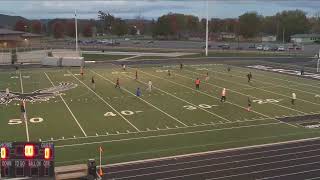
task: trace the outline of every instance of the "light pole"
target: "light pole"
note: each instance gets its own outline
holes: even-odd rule
[[[319,51],[317,63],[317,73],[319,73],[320,71],[320,49]]]
[[[209,19],[208,14],[208,0],[206,2],[206,49],[205,47],[206,51],[205,49],[205,55],[208,56],[208,17]]]
[[[76,43],[76,51],[78,54],[78,33],[77,22],[77,18],[76,9],[75,12],[75,29]]]

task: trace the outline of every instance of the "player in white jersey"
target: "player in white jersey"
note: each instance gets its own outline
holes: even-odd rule
[[[148,86],[147,91],[151,92],[152,90],[152,81],[150,79],[148,82]]]
[[[297,94],[293,93],[292,94],[291,104],[294,105],[296,100],[296,95]]]

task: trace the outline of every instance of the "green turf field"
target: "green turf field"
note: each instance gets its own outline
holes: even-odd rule
[[[28,121],[24,122],[20,120],[20,112],[19,101],[14,100],[8,104],[0,104],[0,141],[26,141],[28,137],[32,141],[54,141],[56,150],[56,166],[71,164],[83,163],[89,158],[99,158],[98,150],[99,146],[103,146],[103,164],[151,158],[220,149],[299,139],[320,136],[318,128],[305,128],[298,122],[284,122],[279,118],[302,116],[320,113],[320,82],[315,80],[239,67],[232,66],[231,72],[226,72],[227,66],[218,64],[186,66],[181,70],[176,66],[130,68],[125,71],[116,66],[95,68],[85,68],[83,79],[79,74],[79,69],[23,69],[18,72],[4,70],[0,72],[0,90],[4,91],[8,86],[11,91],[18,93],[31,93],[37,90],[58,86],[61,82],[77,84],[77,87],[55,94],[55,98],[50,98],[43,101],[27,102],[26,108]],[[222,88],[227,88],[227,100],[224,104],[219,101]],[[202,81],[199,91],[194,88],[194,81],[198,76]],[[297,101],[295,105],[290,103],[292,91],[297,94]],[[248,84],[246,75],[250,70],[253,74],[253,81]],[[246,111],[249,96],[252,100],[252,111]],[[153,84],[152,92],[148,92],[146,83],[151,80]],[[121,89],[113,87],[117,78],[120,78]],[[142,93],[141,98],[135,96],[137,87],[141,87]],[[92,90],[91,79],[94,75],[96,89]],[[203,81],[208,71],[210,78],[208,82]],[[138,80],[134,80],[136,69],[138,73]],[[167,70],[171,70],[171,76],[167,76]]]

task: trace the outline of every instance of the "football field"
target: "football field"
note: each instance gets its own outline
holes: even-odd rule
[[[102,67],[88,67],[84,69],[84,76],[81,77],[79,68],[71,68],[51,69],[47,68],[35,69],[22,69],[18,71],[2,70],[0,74],[0,142],[17,141],[29,141],[55,142],[56,166],[84,163],[89,158],[99,159],[99,147],[103,147],[103,164],[122,162],[205,151],[256,145],[261,144],[315,137],[319,137],[320,117],[320,81],[243,67],[230,66],[222,64],[204,64],[202,65],[185,65],[182,70],[177,66],[149,66],[129,67],[125,71],[118,66],[113,65]],[[22,100],[26,101],[27,121],[22,121],[19,104]],[[226,102],[220,102],[222,88],[226,88]],[[198,77],[201,81],[200,90],[195,89],[195,81]],[[292,92],[298,95],[295,104],[291,103]],[[246,75],[251,72],[254,78],[249,83]],[[152,81],[153,86],[151,91],[147,90],[148,81]],[[11,91],[8,99],[5,95],[6,87]],[[141,89],[141,97],[136,96],[137,87]],[[116,79],[119,78],[120,88],[115,88]],[[248,100],[250,98],[252,109],[248,111]],[[204,81],[208,72],[210,79]],[[95,82],[95,89],[92,84],[92,76]],[[231,72],[227,71],[227,67],[231,67]]]

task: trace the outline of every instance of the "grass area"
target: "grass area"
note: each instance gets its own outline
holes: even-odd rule
[[[99,54],[82,54],[82,57],[83,55],[85,61],[110,61],[117,60],[129,57],[130,57],[132,56],[124,55],[115,55]]]
[[[119,67],[109,68],[86,68],[84,77],[80,77],[78,68],[66,69],[21,69],[21,76],[13,71],[0,71],[0,89],[2,93],[7,87],[13,92],[19,92],[30,93],[40,89],[44,90],[63,82],[78,84],[73,88],[60,88],[61,96],[54,94],[47,99],[39,99],[33,98],[33,102],[27,102],[28,127],[30,139],[34,141],[51,141],[55,142],[56,158],[56,166],[69,164],[84,163],[89,158],[98,158],[98,147],[102,146],[104,150],[103,159],[104,164],[204,151],[214,150],[313,137],[318,137],[320,133],[318,129],[308,129],[296,123],[286,124],[275,118],[286,116],[303,116],[307,114],[319,113],[320,99],[313,96],[320,93],[319,81],[241,67],[231,66],[231,72],[226,71],[227,65],[209,64],[208,65],[186,66],[181,70],[176,66],[130,68],[123,72]],[[7,104],[0,104],[0,126],[4,128],[0,132],[0,141],[26,141],[26,125],[20,120],[19,97]],[[222,88],[227,88],[227,100],[224,104],[220,102],[220,95]],[[292,92],[296,92],[298,98],[296,104],[292,105],[290,99]],[[195,78],[201,78],[200,90],[195,90],[194,83]],[[151,92],[146,90],[146,84],[150,79],[154,86]],[[247,82],[246,75],[250,70],[253,75],[252,83]],[[246,111],[249,96],[252,100],[252,111]],[[142,96],[137,98],[135,94],[137,87],[141,88]],[[121,90],[113,86],[118,77],[120,81]],[[92,90],[91,77],[95,79],[96,90]],[[209,73],[210,79],[205,83],[205,73]],[[138,80],[134,79],[138,69]],[[168,76],[167,70],[171,70],[171,76]]]

